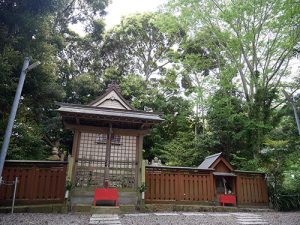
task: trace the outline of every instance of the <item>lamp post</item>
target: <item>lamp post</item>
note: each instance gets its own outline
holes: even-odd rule
[[[21,73],[15,96],[8,121],[8,122],[2,146],[0,158],[0,186],[2,182],[2,174],[7,151],[9,144],[13,126],[16,115],[17,110],[21,95],[26,75],[26,73],[34,68],[40,64],[40,62],[38,61],[29,66],[29,57],[25,57]]]

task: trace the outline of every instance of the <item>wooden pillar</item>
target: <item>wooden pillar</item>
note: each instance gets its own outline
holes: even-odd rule
[[[73,164],[74,165],[70,168],[71,170],[71,172],[70,172],[73,185],[75,185],[76,179],[76,169],[78,161],[79,147],[80,142],[80,138],[81,134],[79,130],[75,130],[74,134],[72,150]]]
[[[112,131],[112,125],[113,124],[109,123],[109,128],[107,134],[106,148],[105,163],[104,178],[104,182],[103,184],[104,188],[108,188],[109,186],[109,171],[110,163],[111,147]]]
[[[237,204],[242,203],[243,201],[242,185],[241,176],[240,174],[237,174],[236,181],[236,192]]]
[[[214,201],[215,199],[215,191],[216,193],[215,186],[215,181],[214,183],[215,178],[212,172],[211,171],[209,177],[211,178],[209,179],[210,187],[209,186],[210,190],[210,195],[209,199],[210,197],[209,201]]]
[[[136,170],[135,181],[135,185],[136,187],[140,187],[142,183],[142,162],[143,158],[142,154],[143,144],[143,135],[139,135],[138,137],[137,135],[137,139],[136,160]]]

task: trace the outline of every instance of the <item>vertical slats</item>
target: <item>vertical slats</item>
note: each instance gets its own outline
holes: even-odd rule
[[[268,196],[266,182],[264,179],[263,175],[251,174],[242,175],[244,174],[238,174],[237,181],[237,194],[238,200],[240,204],[268,204]]]
[[[161,174],[161,178],[160,191],[160,198],[161,200],[165,200],[166,196],[165,189],[165,178],[166,180],[165,174]]]
[[[145,173],[145,183],[147,184],[147,188],[145,192],[145,199],[150,199],[151,198],[150,193],[149,189],[150,190],[151,190],[149,186],[150,184],[150,182],[149,177],[150,177],[149,173]]]
[[[203,191],[203,177],[201,174],[199,177],[199,185],[198,183],[199,191],[199,200],[202,201],[204,200]]]
[[[264,202],[262,200],[262,192],[261,183],[261,179],[258,179],[257,185],[258,193],[258,202],[260,203]]]
[[[148,188],[146,195],[146,200],[159,201],[189,201],[193,202],[198,201],[213,201],[215,196],[214,177],[211,172],[197,171],[177,170],[159,169],[161,167],[148,169],[146,168],[146,184]],[[239,204],[254,204],[261,203],[268,204],[268,198],[266,182],[262,175],[247,173],[237,173],[235,190]]]
[[[6,162],[3,173],[4,181],[9,182],[14,181],[17,176],[19,179],[16,195],[16,203],[32,204],[39,203],[47,203],[63,202],[64,198],[66,171],[67,164],[59,162],[44,163],[40,162],[23,162]],[[0,185],[0,204],[11,204],[11,201],[13,193],[13,186]]]
[[[242,182],[241,184],[242,180],[240,176],[237,176],[236,181],[237,182],[236,185],[236,190],[238,203],[242,203],[244,199],[243,198],[243,197]]]
[[[165,180],[166,178],[165,183],[165,199],[163,200],[167,200],[170,199],[170,174],[165,174]]]

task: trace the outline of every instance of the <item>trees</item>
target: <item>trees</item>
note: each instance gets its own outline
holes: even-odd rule
[[[61,69],[59,65],[61,62],[58,57],[60,53],[68,43],[67,35],[68,31],[68,24],[73,21],[84,19],[89,22],[87,25],[91,24],[91,16],[103,14],[107,1],[101,0],[90,2],[67,0],[53,1],[55,0],[39,1],[35,0],[31,1],[21,1],[17,0],[9,1],[3,0],[0,4],[0,84],[0,137],[3,138],[5,127],[19,77],[20,71],[24,56],[30,56],[31,61],[40,60],[43,64],[28,74],[24,86],[15,124],[14,133],[8,154],[9,158],[38,159],[45,158],[50,152],[51,147],[58,143],[62,134],[60,130],[61,125],[60,121],[55,119],[57,115],[53,112],[55,101],[61,101],[65,95],[65,92],[58,76]],[[80,6],[79,12],[76,6]]]
[[[145,14],[137,14],[133,16],[123,18],[120,25],[118,25],[108,32],[105,36],[103,45],[101,49],[100,57],[104,60],[102,65],[104,68],[115,67],[123,75],[131,73],[142,75],[147,82],[154,74],[161,74],[166,65],[170,63],[170,57],[168,57],[174,50],[174,46],[180,42],[184,35],[182,29],[165,31],[161,24],[161,20],[165,16],[157,13],[147,13]]]
[[[28,75],[23,89],[22,96],[15,125],[15,130],[10,149],[15,152],[9,156],[16,158],[21,155],[36,158],[43,157],[43,153],[39,154],[39,151],[43,152],[45,146],[41,140],[43,137],[42,129],[39,123],[43,120],[44,114],[53,104],[53,101],[62,97],[63,92],[56,80],[56,72],[55,60],[53,56],[57,51],[57,47],[58,41],[57,36],[53,32],[48,21],[57,7],[61,7],[62,2],[46,1],[42,3],[37,1],[3,1],[0,3],[1,25],[1,32],[0,36],[1,42],[0,50],[1,77],[1,127],[1,131],[5,130],[6,123],[18,81],[21,67],[24,56],[30,55],[32,60],[39,60],[44,63]],[[31,152],[31,154],[23,154],[22,151],[27,152]],[[4,134],[1,132],[1,138]]]
[[[169,9],[179,15],[179,21],[188,26],[191,32],[195,33],[200,29],[209,30],[212,42],[219,51],[226,62],[226,67],[231,69],[236,74],[228,74],[224,68],[220,70],[220,79],[229,75],[232,84],[242,91],[245,103],[245,109],[248,119],[252,121],[249,125],[251,139],[255,140],[252,144],[251,150],[254,156],[258,154],[265,135],[274,124],[272,120],[275,104],[278,99],[278,92],[281,87],[287,83],[282,81],[288,73],[288,67],[294,47],[299,40],[299,24],[295,21],[299,21],[299,9],[290,1],[243,1],[239,0],[231,1],[214,0],[208,1],[180,0],[169,1]]]

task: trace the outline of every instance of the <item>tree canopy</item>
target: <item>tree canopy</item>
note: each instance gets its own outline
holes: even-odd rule
[[[0,143],[2,140],[24,57],[29,55],[32,62],[38,60],[43,63],[27,75],[9,149],[7,159],[48,159],[54,146],[62,153],[67,153],[71,150],[72,134],[64,131],[54,103],[60,101],[71,103],[86,104],[100,94],[113,79],[118,83],[125,98],[137,109],[163,112],[164,121],[153,129],[144,142],[144,158],[150,160],[157,156],[167,165],[190,166],[198,166],[205,156],[222,151],[236,169],[267,171],[273,193],[299,193],[300,188],[299,177],[300,171],[299,166],[300,142],[292,108],[282,93],[282,89],[294,96],[296,107],[299,111],[299,70],[292,73],[291,64],[299,54],[300,38],[300,8],[296,2],[288,0],[259,1],[255,0],[170,0],[157,12],[137,14],[124,17],[118,25],[107,31],[103,18],[109,0],[86,1],[82,0],[1,0],[0,5]],[[83,37],[70,29],[70,25],[80,23],[86,33]]]

